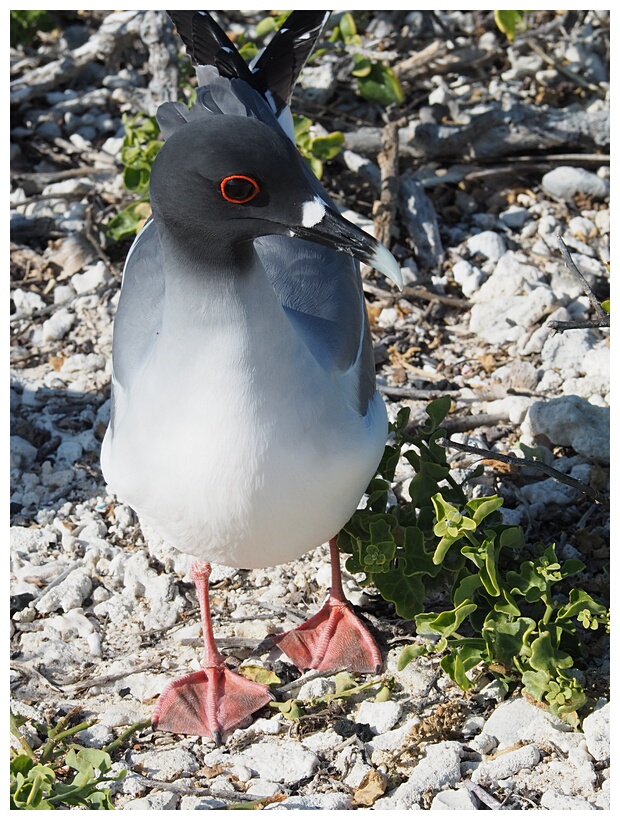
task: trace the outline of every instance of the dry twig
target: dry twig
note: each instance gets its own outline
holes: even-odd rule
[[[601,305],[595,296],[588,282],[573,260],[561,236],[558,233],[557,237],[561,253],[568,269],[573,273],[580,283],[589,299],[591,305],[598,318],[591,320],[577,320],[564,322],[560,321],[552,321],[548,323],[549,327],[559,332],[571,329],[578,329],[610,327],[610,317],[603,309]]]
[[[373,214],[376,240],[389,247],[391,243],[391,235],[397,207],[398,183],[398,122],[388,122],[384,130],[383,147],[378,156],[378,162],[381,172],[381,191],[380,198],[375,204]]]
[[[541,462],[500,453],[460,443],[446,438],[437,441],[440,445],[479,456],[485,459],[501,462],[515,467],[532,469],[548,476],[587,495],[606,509],[610,509],[609,498],[604,494],[587,484]]]

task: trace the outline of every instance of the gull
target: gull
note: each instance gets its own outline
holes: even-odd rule
[[[219,744],[224,733],[242,724],[272,699],[267,687],[230,671],[214,640],[209,603],[209,578],[212,562],[245,569],[288,563],[329,540],[332,566],[331,594],[322,609],[299,627],[272,639],[299,668],[376,672],[383,662],[377,644],[349,606],[343,591],[336,535],[358,506],[380,460],[387,437],[387,408],[376,389],[373,354],[358,261],[376,268],[402,288],[400,269],[388,249],[341,216],[295,146],[289,104],[294,84],[330,13],[293,11],[266,48],[249,67],[216,21],[207,12],[168,12],[196,67],[198,84],[194,105],[164,103],[156,114],[165,141],[153,165],[150,182],[152,214],[127,255],[114,330],[111,420],[102,447],[102,467],[108,486],[169,544],[195,558],[191,571],[200,603],[204,650],[201,669],[172,681],[161,693],[153,714],[153,727],[176,733],[209,736]]]

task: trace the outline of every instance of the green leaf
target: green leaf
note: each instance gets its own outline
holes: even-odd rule
[[[451,401],[450,397],[446,396],[434,400],[429,403],[426,408],[426,412],[429,418],[423,428],[424,434],[429,435],[437,431],[441,424],[449,413],[451,406]]]
[[[391,687],[385,684],[380,687],[374,699],[374,702],[386,702],[390,700],[391,696]]]
[[[412,465],[417,472],[415,476],[410,482],[407,489],[411,502],[414,506],[419,508],[428,505],[430,498],[441,489],[438,482],[449,474],[449,466],[426,461],[422,461],[419,456],[412,451],[408,451],[403,455]]]
[[[520,617],[521,612],[514,599],[507,590],[502,586],[497,597],[492,602],[493,609],[498,612],[514,617]]]
[[[403,648],[397,662],[397,670],[401,671],[407,667],[412,661],[419,657],[428,653],[428,648],[422,644],[412,644]]]
[[[484,562],[480,567],[480,578],[486,590],[491,596],[496,597],[500,595],[501,588],[497,570],[495,544],[493,539],[486,538],[481,545],[480,551],[484,558]],[[465,548],[461,551],[465,554]]]
[[[524,545],[525,541],[523,531],[520,526],[508,526],[501,529],[499,542],[500,546],[515,549],[521,549]]]
[[[426,551],[425,546],[425,541],[423,532],[416,526],[407,526],[402,531],[402,545],[398,548],[397,553],[398,558],[404,560],[403,574],[408,576],[426,574],[435,578],[440,571],[440,567],[434,563],[432,553]]]
[[[525,29],[524,20],[525,11],[495,10],[494,15],[495,22],[500,31],[505,34],[510,41],[514,40],[517,30]]]
[[[460,535],[455,536],[444,536],[439,542],[433,555],[433,562],[437,565],[442,565],[448,551],[453,544],[460,540]]]
[[[474,574],[467,575],[460,580],[453,594],[452,599],[453,603],[457,606],[467,600],[473,600],[474,594],[482,585],[482,581],[478,573],[472,573]]]
[[[262,38],[278,28],[275,17],[268,16],[259,21],[256,27],[256,34],[258,38]]]
[[[560,607],[557,612],[557,620],[567,620],[575,618],[581,612],[586,609],[591,613],[595,615],[605,615],[607,611],[606,607],[594,600],[588,593],[583,590],[577,589],[571,589],[569,593],[569,603]]]
[[[529,651],[527,645],[529,635],[536,629],[536,623],[533,619],[526,617],[519,617],[514,619],[501,613],[492,613],[487,618],[482,630],[482,634],[485,640],[489,657],[499,661],[509,667],[514,666],[515,660],[525,652]]]
[[[559,669],[565,669],[571,667],[573,663],[572,657],[566,653],[558,649],[552,642],[550,633],[547,631],[542,633],[531,643],[531,655],[529,659],[530,666],[535,670],[548,672],[552,675]]]
[[[374,63],[370,71],[366,76],[358,78],[358,87],[360,92],[365,99],[379,104],[383,106],[387,106],[395,103],[401,105],[404,101],[404,95],[402,88],[398,79],[391,68],[386,65],[379,63]]]
[[[394,569],[386,573],[379,574],[373,579],[376,586],[383,598],[394,603],[396,607],[396,611],[399,616],[409,620],[424,610],[424,597],[425,589],[419,575],[405,576],[399,571]]]
[[[391,432],[404,432],[408,424],[411,411],[411,407],[405,406],[400,408],[397,414],[395,422],[390,422],[389,427]],[[427,412],[428,414],[428,407]]]
[[[551,677],[548,672],[528,670],[524,672],[522,677],[523,683],[529,693],[538,701],[543,703],[545,694],[548,690]]]
[[[141,168],[136,165],[128,165],[125,169],[123,175],[123,181],[126,188],[130,191],[138,193],[143,193],[148,187],[150,172],[147,168]]]
[[[307,133],[312,125],[312,120],[309,118],[304,116],[293,114],[293,118],[294,132],[297,143],[303,134]]]
[[[462,690],[467,691],[475,686],[475,682],[466,674],[484,659],[481,645],[465,645],[462,647],[453,648],[448,655],[442,659],[440,664],[442,668],[450,677]]]
[[[608,314],[610,314],[610,300],[609,299],[605,300],[601,303],[601,305],[602,309]]]
[[[16,775],[19,771],[23,774],[27,774],[35,764],[32,758],[26,754],[17,754],[10,762],[10,769],[11,773]]]
[[[567,559],[562,565],[560,570],[562,579],[571,575],[578,574],[584,570],[586,566],[581,560],[577,559]]]
[[[141,201],[132,204],[125,208],[109,221],[106,227],[106,232],[109,237],[115,241],[119,241],[134,237],[142,228],[151,212],[150,206],[149,202]]]
[[[285,702],[278,702],[274,701],[269,703],[270,707],[278,709],[282,714],[283,716],[292,721],[298,719],[304,715],[305,713],[302,702],[295,699],[291,699]]]
[[[477,609],[477,605],[471,601],[465,600],[452,610],[445,611],[437,615],[431,620],[426,622],[428,627],[434,632],[448,638],[456,633],[462,622],[473,612]]]
[[[357,33],[357,28],[352,13],[346,12],[340,17],[339,28],[342,36],[345,42],[352,39]]]
[[[260,50],[254,43],[250,42],[246,42],[237,48],[240,55],[246,63],[251,62],[258,54]]]
[[[322,160],[329,160],[335,157],[341,150],[345,140],[344,135],[340,132],[336,131],[324,136],[317,136],[312,142],[312,152],[315,157]]]
[[[473,499],[467,502],[466,509],[472,513],[472,517],[476,524],[480,525],[482,521],[492,513],[503,505],[504,499],[497,496],[491,496],[489,497]]]
[[[359,54],[353,54],[354,67],[351,72],[354,77],[363,78],[369,76],[372,70],[373,65],[370,59]]]
[[[335,675],[335,694],[340,694],[356,687],[357,685],[355,680],[349,672],[343,671]]]
[[[243,677],[249,680],[269,686],[281,683],[281,679],[271,670],[259,665],[248,664],[244,664],[237,667],[237,672]]]
[[[520,594],[530,603],[537,601],[545,594],[548,585],[545,579],[539,571],[535,562],[531,561],[521,562],[519,573],[513,570],[506,571],[506,582],[512,595]]]

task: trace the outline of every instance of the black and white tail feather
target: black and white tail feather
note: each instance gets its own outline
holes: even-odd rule
[[[254,115],[265,121],[267,105],[270,113],[275,116],[286,133],[293,139],[292,124],[289,106],[293,90],[302,69],[318,40],[330,15],[330,11],[293,11],[269,43],[250,64],[246,64],[227,35],[209,13],[204,11],[167,11],[196,68],[198,84],[196,103],[199,109],[192,115],[183,104],[173,103],[163,107],[158,117],[164,136],[184,121],[200,115],[201,108],[213,113]],[[217,79],[231,80],[238,102],[231,101],[230,85]],[[259,94],[248,93],[248,87]]]

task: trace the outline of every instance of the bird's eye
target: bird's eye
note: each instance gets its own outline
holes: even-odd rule
[[[260,187],[256,180],[244,175],[232,175],[223,179],[220,185],[220,191],[225,200],[237,204],[243,204],[248,202],[254,198],[260,191]]]

